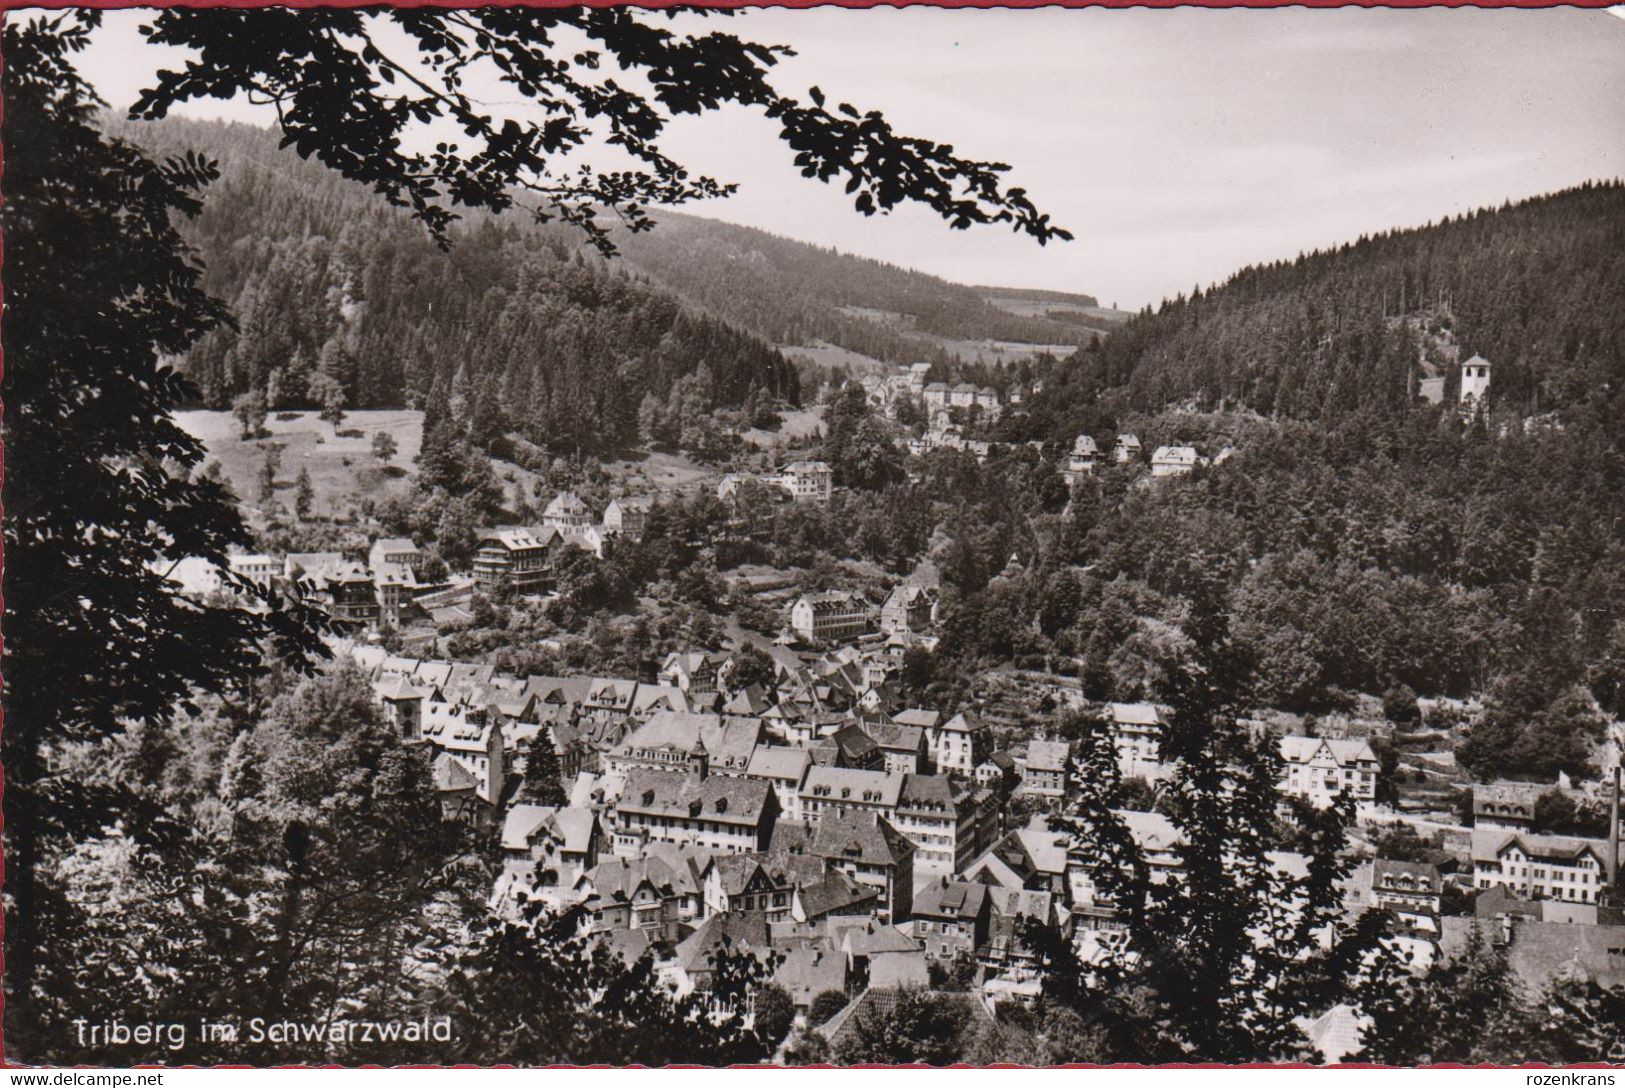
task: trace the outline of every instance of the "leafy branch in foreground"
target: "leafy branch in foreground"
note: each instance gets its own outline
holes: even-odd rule
[[[606,255],[615,251],[599,212],[612,211],[634,232],[653,226],[646,207],[728,195],[735,187],[692,172],[662,151],[660,140],[673,116],[707,114],[730,105],[757,110],[776,123],[801,175],[827,182],[843,179],[857,211],[869,216],[911,201],[924,204],[956,229],[1002,223],[1043,243],[1072,238],[1034,205],[1023,189],[1002,184],[1008,165],[960,157],[950,145],[900,134],[877,112],[829,102],[815,86],[804,100],[775,91],[767,74],[791,48],[754,43],[726,33],[684,34],[654,24],[655,16],[622,8],[496,8],[436,9],[169,9],[143,28],[151,42],[198,51],[183,69],[161,71],[130,111],[136,118],[160,118],[181,101],[242,95],[276,108],[285,142],[415,214],[443,246],[457,206],[506,211],[522,193],[536,218],[574,224]],[[523,96],[531,116],[501,116],[472,89],[492,79]],[[409,149],[428,125],[459,128],[468,143],[443,138],[429,152]],[[578,160],[588,150],[627,162],[627,168],[601,168]],[[616,69],[648,88],[636,91],[608,73]]]

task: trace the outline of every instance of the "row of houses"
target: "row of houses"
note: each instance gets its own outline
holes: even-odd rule
[[[583,500],[573,492],[565,491],[556,496],[545,509],[540,523],[532,526],[498,526],[481,530],[472,565],[474,582],[479,591],[489,594],[501,590],[525,594],[546,593],[555,586],[557,567],[561,556],[573,547],[601,559],[616,539],[640,540],[645,532],[652,501],[649,497],[617,497],[606,506],[601,520]]]
[[[1124,924],[1089,859],[1042,815],[1008,832],[998,830],[1001,792],[982,783],[991,730],[979,716],[914,709],[883,718],[829,717],[798,733],[773,715],[706,713],[683,708],[688,696],[726,683],[728,654],[672,654],[655,685],[586,678],[529,678],[520,686],[475,666],[375,662],[379,698],[398,709],[403,683],[439,689],[417,712],[424,743],[436,746],[436,785],[468,788],[503,829],[507,887],[581,906],[593,930],[619,946],[664,948],[662,962],[703,986],[705,948],[724,934],[749,934],[748,943],[854,984],[872,987],[862,948],[889,959],[880,978],[915,977],[931,962],[973,959],[993,985],[1016,986],[1031,965],[1017,923],[1024,915],[1050,924],[1086,951],[1112,947]],[[1472,848],[1470,885],[1501,900],[1532,902],[1506,934],[1532,948],[1551,925],[1592,923],[1607,867],[1598,846],[1488,829]],[[1459,937],[1458,919],[1440,916],[1441,875],[1434,866],[1380,859],[1356,872],[1348,900],[1392,913],[1395,937],[1434,957]],[[1363,741],[1285,736],[1283,786],[1311,800],[1369,796],[1377,766]],[[508,805],[501,780],[512,782],[535,743],[552,743],[563,759],[575,747],[568,806]],[[1070,749],[1063,741],[1037,740],[1016,756],[1023,791],[1063,797],[1072,788]],[[1150,864],[1151,880],[1165,880],[1178,871],[1182,855],[1178,830],[1158,813],[1119,813]],[[1155,707],[1121,703],[1107,710],[1124,759],[1155,757],[1160,717]],[[1283,851],[1272,863],[1299,876],[1305,859]],[[845,948],[835,931],[862,936]],[[800,1002],[815,996],[801,980]],[[469,693],[451,707],[450,691]]]
[[[418,577],[423,568],[424,554],[409,539],[385,538],[374,541],[365,562],[353,560],[341,552],[289,553],[280,560],[265,554],[240,554],[229,557],[231,573],[263,587],[280,586],[304,600],[320,605],[336,619],[364,626],[398,625],[420,589]]]
[[[1158,478],[1188,474],[1199,465],[1210,463],[1191,445],[1172,444],[1156,447],[1150,461],[1152,478]],[[1101,450],[1093,436],[1081,434],[1075,437],[1073,446],[1060,470],[1069,481],[1074,483],[1093,474],[1101,463]],[[1111,455],[1113,463],[1126,464],[1138,461],[1142,454],[1141,442],[1136,435],[1125,433],[1117,436]],[[1212,458],[1211,463],[1220,463],[1233,454],[1227,446]]]
[[[726,501],[736,497],[742,484],[749,480],[756,480],[767,486],[780,489],[794,501],[828,504],[833,493],[833,471],[826,462],[815,460],[803,460],[788,464],[778,473],[758,476],[742,473],[730,473],[722,477],[717,486],[716,493],[718,498]]]
[[[923,387],[922,397],[928,410],[935,408],[978,408],[986,418],[997,418],[1002,411],[1003,406],[998,392],[990,387],[978,387],[971,383],[962,382],[952,386],[942,382],[933,382]]]
[[[278,584],[327,610],[335,619],[368,627],[399,627],[422,596],[443,592],[446,587],[422,582],[427,556],[411,539],[386,537],[373,540],[365,561],[356,560],[339,551],[288,554],[281,559],[265,554],[242,554],[229,557],[230,572],[263,587]],[[601,520],[578,496],[566,490],[550,501],[539,524],[532,526],[497,526],[481,530],[472,565],[474,587],[488,593],[504,588],[523,594],[551,590],[560,555],[569,548],[581,549],[601,559],[614,539],[641,539],[652,501],[645,497],[619,497],[608,503]],[[202,588],[219,588],[218,578]]]
[[[910,439],[908,443],[909,452],[916,456],[923,456],[937,449],[950,449],[972,454],[979,463],[986,461],[993,447],[992,442],[966,438],[960,429],[950,423],[934,423],[923,435]]]

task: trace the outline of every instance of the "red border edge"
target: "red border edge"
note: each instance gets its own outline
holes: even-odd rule
[[[488,5],[460,0],[288,0],[276,4],[262,0],[208,0],[196,4],[179,0],[0,0],[0,21],[12,10],[111,9],[182,7],[263,8],[273,7],[300,8],[422,7],[461,8],[493,6],[570,7],[634,7],[653,10],[681,7],[739,10],[758,8],[806,9],[824,7],[852,9],[923,7],[983,10],[995,9],[1098,8],[1117,10],[1190,8],[1267,10],[1281,8],[1337,9],[1341,8],[1380,9],[1469,8],[1488,10],[1539,10],[1561,8],[1602,11],[1617,5],[1615,0],[1303,0],[638,0],[535,0],[525,5],[506,0]],[[1043,1067],[998,1063],[980,1067],[961,1063],[940,1068],[957,1070],[976,1069],[1256,1069],[1315,1070],[1403,1068],[1366,1063],[1341,1063],[1319,1066],[1302,1063],[1203,1063],[1150,1065],[1069,1063]],[[441,1065],[280,1065],[265,1067],[232,1064],[211,1067],[139,1065],[135,1069],[193,1068],[306,1070],[313,1069],[507,1069],[515,1066]],[[1414,1067],[1424,1069],[1616,1069],[1607,1063],[1588,1063],[1566,1066],[1532,1063],[1504,1066],[1445,1063]],[[931,1069],[939,1067],[916,1064],[865,1064],[848,1067],[818,1064],[805,1069]],[[4,993],[0,990],[0,1069],[32,1068],[12,1063],[4,1051]],[[532,1066],[536,1069],[599,1070],[626,1068],[603,1064],[567,1065]],[[0,438],[0,521],[4,516],[5,450]],[[4,315],[4,237],[0,233],[0,323]],[[4,829],[4,766],[0,763],[0,830]],[[4,913],[0,910],[0,976],[4,970]],[[740,1069],[774,1070],[792,1068],[771,1063],[730,1067]],[[0,695],[4,692],[3,660],[4,638],[0,632]],[[0,888],[4,883],[5,853],[0,843]],[[5,374],[4,349],[0,345],[0,382]],[[0,141],[0,184],[4,173],[4,146]],[[4,539],[0,536],[0,573],[4,568]],[[672,1065],[668,1069],[705,1069],[709,1066]],[[4,728],[4,707],[0,704],[0,733]],[[0,96],[0,126],[4,117],[4,102]],[[0,612],[5,604],[0,588]]]

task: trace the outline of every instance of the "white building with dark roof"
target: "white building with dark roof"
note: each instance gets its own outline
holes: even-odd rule
[[[1158,478],[1186,474],[1192,471],[1199,462],[1199,456],[1194,447],[1168,445],[1157,448],[1152,457],[1152,476]]]
[[[580,497],[570,491],[565,491],[558,494],[545,509],[543,516],[543,525],[564,532],[582,530],[594,525],[595,519],[592,511]]]
[[[768,782],[758,779],[641,767],[628,773],[615,805],[614,851],[622,857],[638,857],[651,843],[662,842],[691,846],[712,852],[737,853],[766,849],[779,811],[775,794]]]
[[[1160,761],[1163,726],[1161,714],[1155,705],[1148,703],[1110,703],[1106,708],[1120,769],[1125,776],[1144,776]]]
[[[1373,802],[1376,795],[1376,781],[1379,763],[1369,744],[1363,740],[1311,737],[1290,735],[1281,737],[1279,747],[1285,766],[1281,788],[1283,792],[1299,797],[1324,808],[1346,792],[1355,802]]]
[[[772,787],[779,800],[783,819],[794,822],[802,822],[800,790],[813,759],[806,748],[760,745],[754,749],[744,772],[746,776],[767,781]]]
[[[820,642],[856,639],[870,631],[874,618],[874,608],[861,593],[849,591],[831,591],[804,595],[797,599],[789,609],[789,626],[801,639]]]
[[[1476,888],[1506,887],[1523,899],[1594,903],[1608,883],[1608,854],[1606,841],[1515,832],[1492,828],[1474,830],[1472,837],[1473,882]]]
[[[831,812],[859,811],[888,816],[896,810],[906,776],[879,770],[863,770],[845,767],[813,765],[809,767],[800,788],[801,814],[805,822],[816,825],[824,815]]]
[[[959,712],[947,722],[929,729],[927,734],[931,746],[933,762],[940,773],[957,772],[968,777],[974,776],[976,766],[986,757],[989,731],[986,722],[973,710]]]

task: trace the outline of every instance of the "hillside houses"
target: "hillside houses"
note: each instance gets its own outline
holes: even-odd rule
[[[618,539],[638,540],[645,531],[652,500],[640,497],[621,497],[611,501],[600,524],[583,500],[568,490],[553,498],[538,525],[498,525],[479,529],[467,576],[431,583],[427,578],[432,556],[408,537],[379,537],[363,551],[291,552],[280,558],[262,553],[230,556],[227,567],[232,575],[262,588],[280,588],[328,612],[337,621],[371,629],[403,627],[418,619],[438,624],[468,620],[472,593],[543,594],[554,590],[559,559],[571,547],[601,559]],[[208,577],[194,578],[185,591],[198,594],[233,588],[213,570]],[[443,564],[435,560],[439,578],[448,579]]]
[[[1124,920],[1071,836],[1036,814],[1026,825],[1000,828],[1006,787],[984,785],[974,773],[998,754],[1021,794],[1057,802],[1072,790],[1068,743],[1037,738],[992,754],[989,722],[971,709],[950,715],[919,707],[877,715],[817,709],[845,668],[842,653],[800,654],[774,647],[775,679],[737,706],[751,713],[717,712],[745,694],[727,687],[729,654],[700,650],[670,656],[653,684],[613,677],[512,677],[487,666],[399,657],[367,645],[350,651],[400,735],[432,754],[432,778],[443,812],[500,834],[503,870],[493,895],[511,905],[521,890],[561,909],[579,905],[586,929],[619,948],[650,949],[684,986],[706,984],[704,951],[728,933],[794,965],[786,977],[840,978],[861,988],[878,965],[882,978],[923,978],[929,964],[973,963],[985,984],[1009,988],[1032,978],[1034,951],[1022,940],[1024,917],[1049,925],[1088,958],[1116,945]],[[1427,962],[1458,939],[1442,909],[1446,885],[1466,883],[1483,896],[1486,924],[1597,927],[1608,915],[1601,901],[1609,863],[1602,843],[1487,827],[1474,832],[1464,878],[1436,865],[1379,858],[1361,865],[1347,883],[1351,912],[1371,905],[1393,916],[1393,938]],[[1366,742],[1286,736],[1284,787],[1318,802],[1365,788]],[[1181,866],[1181,830],[1160,812],[1116,811],[1142,853],[1151,882],[1166,881]],[[1103,711],[1125,764],[1143,769],[1160,753],[1161,711],[1149,704],[1115,704]],[[551,744],[565,769],[566,806],[535,806],[517,794],[532,749]],[[1284,873],[1303,870],[1303,858],[1283,852],[1271,859]],[[695,709],[686,699],[714,684],[709,710]]]
[[[786,465],[780,472],[756,477],[742,473],[731,473],[722,477],[716,488],[717,498],[724,500],[734,499],[739,493],[740,485],[748,480],[757,479],[764,485],[778,489],[795,501],[828,505],[833,492],[833,471],[826,462],[815,460],[803,460]]]

